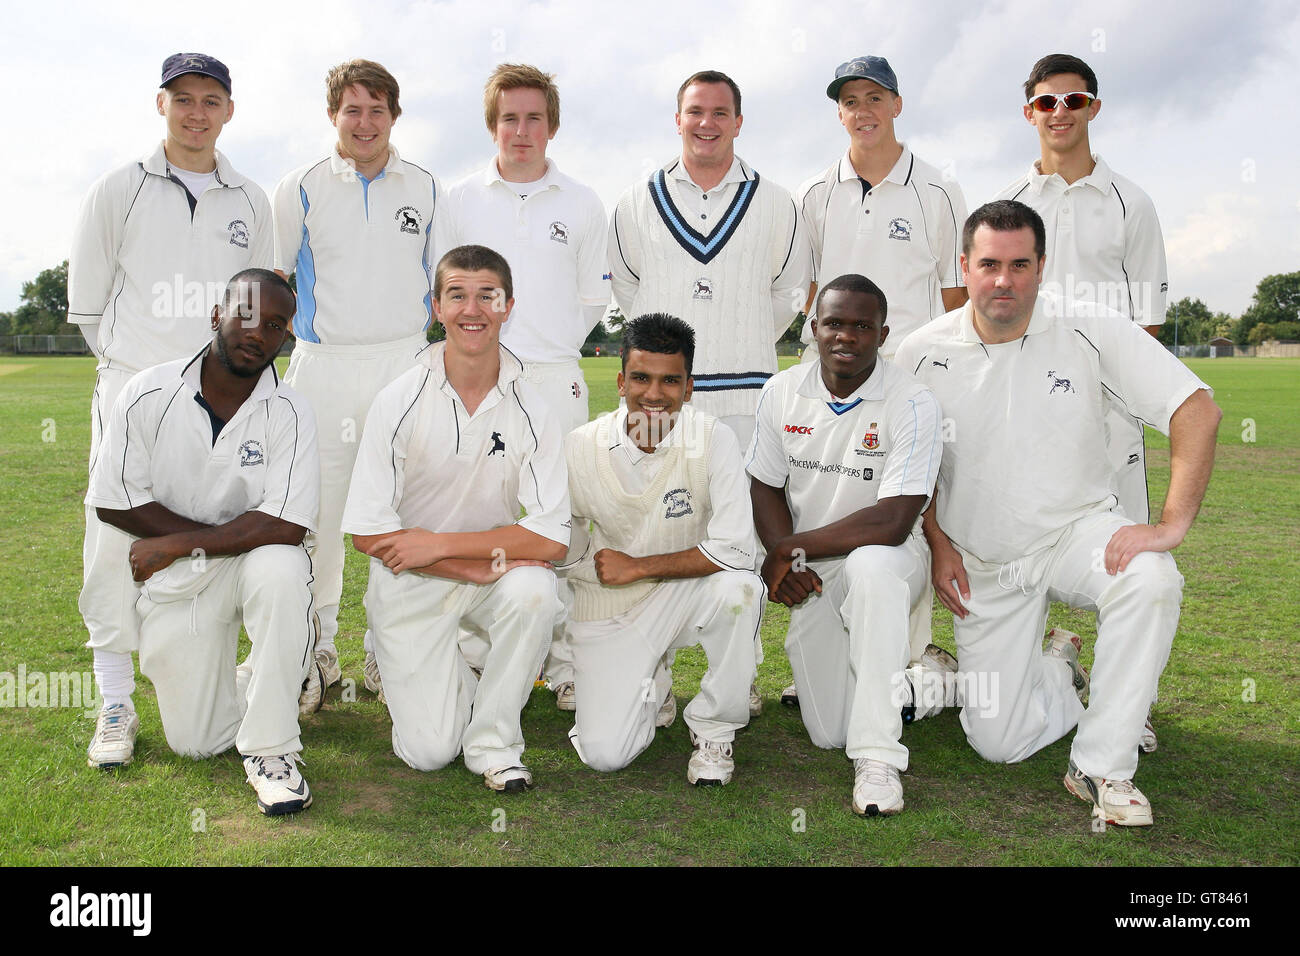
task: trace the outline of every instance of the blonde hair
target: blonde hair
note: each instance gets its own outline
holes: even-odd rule
[[[385,98],[394,121],[400,116],[399,86],[395,78],[379,63],[363,59],[354,59],[331,68],[326,77],[328,110],[331,117],[339,111],[344,92],[352,85],[360,85],[376,98]]]
[[[494,134],[499,114],[498,98],[504,91],[523,88],[536,89],[543,93],[546,99],[549,130],[553,134],[558,130],[560,122],[559,94],[552,74],[547,74],[532,65],[504,63],[497,66],[489,77],[484,89],[484,115],[488,131]]]

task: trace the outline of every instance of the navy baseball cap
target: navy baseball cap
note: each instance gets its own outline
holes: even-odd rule
[[[187,74],[196,74],[206,76],[216,80],[226,89],[228,93],[232,93],[229,71],[224,63],[210,56],[196,53],[179,53],[169,56],[163,63],[160,87],[165,87],[177,77]]]
[[[827,88],[827,96],[833,100],[838,100],[838,94],[844,84],[856,79],[867,79],[898,94],[898,84],[896,75],[885,58],[874,56],[861,56],[847,61],[836,68],[835,77]]]

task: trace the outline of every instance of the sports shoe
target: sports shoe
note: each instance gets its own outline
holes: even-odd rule
[[[884,762],[868,758],[858,758],[854,760],[855,772],[852,807],[854,813],[865,816],[890,815],[900,813],[904,808],[903,790],[898,770]]]
[[[1142,733],[1139,740],[1139,747],[1142,753],[1147,754],[1153,753],[1157,750],[1158,744],[1157,736],[1152,723],[1150,713],[1148,713]]]
[[[319,661],[314,657],[309,666],[308,673],[301,686],[299,700],[299,716],[307,716],[317,712],[323,707],[325,685],[323,671]]]
[[[375,693],[380,703],[387,703],[383,690],[382,681],[376,656],[373,651],[367,651],[363,666],[363,675],[364,685],[367,690]]]
[[[959,668],[957,659],[951,653],[939,646],[931,643],[926,646],[921,658],[922,664],[932,669],[956,674]]]
[[[752,682],[749,695],[749,713],[750,717],[756,717],[761,715],[763,706],[762,699],[755,683]]]
[[[656,728],[661,729],[669,727],[674,723],[677,713],[677,704],[675,696],[670,692],[665,699],[656,713],[655,722]]]
[[[782,691],[780,701],[782,705],[797,708],[800,706],[797,688],[796,684],[791,684]]]
[[[576,711],[576,696],[575,685],[573,681],[564,681],[554,687],[556,699],[556,706],[559,711],[570,712]]]
[[[1091,802],[1094,807],[1094,815],[1104,817],[1106,823],[1121,826],[1149,826],[1153,824],[1152,808],[1146,797],[1136,788],[1131,780],[1110,780],[1088,776],[1078,769],[1071,760],[1064,782],[1067,789],[1080,799]]]
[[[483,774],[485,785],[494,791],[515,792],[523,792],[534,787],[533,778],[529,770],[520,764],[515,766],[496,768],[488,771]]]
[[[1043,653],[1047,656],[1055,657],[1065,660],[1073,673],[1073,685],[1080,701],[1085,703],[1089,690],[1089,676],[1087,671],[1079,662],[1079,655],[1082,645],[1082,641],[1079,635],[1060,628],[1053,628],[1047,635],[1048,644]]]
[[[257,794],[259,810],[266,815],[283,815],[298,812],[311,806],[312,798],[308,785],[295,766],[301,759],[297,753],[278,756],[248,756],[243,759],[247,780]]]
[[[733,749],[731,743],[721,743],[700,739],[691,731],[691,740],[695,749],[688,763],[687,778],[689,783],[696,786],[723,786],[731,781],[734,771]]]
[[[341,670],[336,649],[332,646],[316,647],[315,658],[321,669],[323,684],[327,688],[341,682]]]
[[[88,748],[88,765],[93,768],[106,769],[129,765],[132,761],[139,724],[139,715],[122,704],[115,704],[101,709],[97,717],[95,733]]]

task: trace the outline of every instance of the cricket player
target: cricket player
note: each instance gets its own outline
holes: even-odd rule
[[[429,283],[433,220],[440,186],[428,171],[401,158],[388,139],[400,112],[398,81],[380,64],[358,58],[332,68],[326,78],[328,116],[338,135],[331,155],[288,174],[274,191],[275,267],[282,275],[297,274],[299,297],[293,328],[296,341],[286,380],[313,404],[319,426],[322,479],[320,521],[313,558],[315,595],[321,621],[321,638],[316,654],[323,688],[341,680],[336,641],[343,569],[342,515],[359,440],[369,407],[378,391],[413,366],[431,320]],[[381,678],[367,634],[364,670],[365,687],[382,696]],[[304,699],[305,710],[317,703]]]
[[[925,650],[924,663],[909,668],[910,618],[929,614],[928,552],[921,538],[920,516],[933,491],[943,449],[940,407],[931,390],[878,354],[889,334],[887,296],[875,283],[858,274],[835,277],[820,289],[812,327],[819,360],[780,372],[764,386],[747,468],[755,522],[767,555],[760,570],[770,599],[792,608],[786,648],[801,694],[801,714],[814,745],[844,750],[856,767],[851,809],[861,815],[891,815],[905,808],[900,773],[908,767],[908,750],[900,741],[906,706],[914,716],[926,716],[956,702],[955,661],[934,644]]]
[[[553,76],[532,66],[506,63],[495,68],[484,88],[484,117],[498,154],[482,169],[447,189],[436,218],[435,235],[438,254],[464,244],[480,244],[501,252],[510,261],[517,303],[502,331],[501,342],[524,364],[523,378],[536,388],[563,434],[589,421],[588,388],[579,364],[581,344],[604,315],[610,299],[606,260],[607,220],[602,203],[593,190],[563,174],[546,152],[561,123],[559,95]],[[560,710],[574,710],[573,664],[562,625],[555,633],[546,670]]]
[[[298,696],[310,663],[313,638],[309,559],[301,542],[315,526],[319,473],[313,412],[306,402],[278,379],[272,363],[288,332],[296,302],[286,282],[269,270],[251,269],[235,274],[211,316],[212,342],[191,358],[163,364],[135,375],[124,387],[107,424],[86,501],[103,521],[131,537],[128,567],[138,585],[139,643],[141,671],[153,681],[167,743],[177,753],[200,758],[238,747],[262,814],[295,813],[311,805],[312,795],[299,770]],[[252,649],[244,665],[235,666],[241,623],[249,635]]]
[[[79,209],[69,260],[69,322],[78,324],[98,363],[91,405],[91,471],[99,460],[104,428],[120,391],[132,376],[155,365],[195,354],[210,339],[209,318],[230,276],[243,269],[272,265],[272,221],[268,198],[255,183],[236,172],[214,144],[234,113],[231,79],[226,64],[204,53],[177,53],[164,60],[156,106],[166,125],[165,139],[150,153],[105,175],[93,185]],[[138,724],[131,698],[135,685],[131,653],[138,649],[139,635],[134,609],[137,594],[128,566],[129,537],[115,527],[103,524],[88,506],[83,552],[84,578],[79,604],[93,652],[95,678],[103,703],[87,756],[90,766],[108,768],[131,763]]]
[[[1096,303],[1060,303],[1038,289],[1044,272],[1045,228],[1037,213],[1017,201],[997,201],[976,209],[964,227],[962,267],[972,301],[909,336],[896,359],[934,389],[950,423],[933,506],[925,514],[924,530],[933,555],[933,584],[943,604],[953,613],[963,693],[961,721],[971,745],[986,759],[1007,763],[1023,760],[1076,727],[1065,784],[1069,791],[1093,804],[1095,816],[1122,827],[1152,824],[1151,803],[1133,784],[1143,723],[1177,628],[1183,581],[1169,552],[1183,540],[1200,506],[1211,472],[1220,412],[1207,386],[1147,334]],[[1136,523],[1119,508],[1106,452],[1106,395],[1110,394],[1136,417],[1170,437],[1170,483],[1161,517],[1155,524]],[[1078,663],[1079,640],[1056,634],[1041,652],[1047,608],[1052,599],[1097,612],[1097,637],[1088,706],[1089,676]]]
[[[1156,337],[1165,320],[1168,277],[1162,232],[1153,204],[1145,192],[1115,172],[1090,148],[1089,125],[1101,110],[1096,73],[1083,60],[1067,54],[1051,54],[1036,62],[1025,85],[1024,117],[1039,133],[1040,159],[994,198],[1023,201],[1042,216],[1047,233],[1047,252],[1043,286],[1067,302],[1079,299],[1100,302]],[[1108,455],[1118,483],[1120,508],[1134,521],[1146,522],[1150,519],[1143,426],[1135,417],[1113,402],[1108,405]],[[1141,743],[1143,752],[1154,752],[1158,741],[1148,716]]]
[[[571,630],[578,692],[576,724],[569,735],[583,762],[604,772],[624,768],[652,742],[657,724],[669,725],[675,712],[670,682],[658,664],[667,651],[701,644],[709,662],[698,694],[683,711],[694,747],[686,777],[694,785],[725,785],[732,779],[734,734],[748,723],[748,692],[755,665],[754,648],[763,608],[762,584],[754,572],[754,538],[739,445],[731,430],[689,405],[695,333],[684,321],[665,314],[646,314],[626,324],[618,386],[625,405],[568,434],[564,442],[574,526],[566,568],[574,590]],[[655,718],[668,705],[664,721]]]
[[[848,151],[835,164],[800,187],[798,201],[812,249],[815,281],[847,274],[870,276],[889,300],[889,334],[880,347],[880,354],[888,358],[912,330],[967,301],[959,266],[961,226],[968,210],[959,183],[918,157],[896,137],[895,122],[904,107],[896,74],[884,57],[866,55],[839,64],[825,93],[837,104],[838,120],[850,137]],[[929,618],[918,618],[911,645],[913,662],[920,664],[929,645]],[[803,362],[816,362],[819,356],[809,319],[805,324]],[[798,706],[797,684],[783,690],[782,703]]]
[[[357,549],[371,558],[366,608],[392,720],[394,753],[414,769],[435,771],[464,753],[465,765],[495,791],[522,791],[534,784],[524,763],[520,712],[529,697],[561,605],[551,563],[565,557],[569,540],[569,500],[559,428],[536,391],[522,377],[522,365],[498,340],[514,304],[510,267],[496,251],[477,245],[449,250],[439,262],[434,281],[434,308],[447,340],[421,352],[419,364],[380,392],[367,421],[343,523]],[[487,643],[466,656],[458,638],[462,628]]]

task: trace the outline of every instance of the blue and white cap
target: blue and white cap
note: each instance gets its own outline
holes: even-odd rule
[[[225,64],[213,57],[197,53],[178,53],[170,56],[163,63],[160,87],[165,87],[177,77],[187,74],[197,74],[210,77],[220,83],[228,92],[232,94],[230,74]]]
[[[898,83],[895,73],[885,58],[874,56],[860,56],[847,61],[836,68],[835,77],[827,88],[827,96],[833,100],[838,100],[839,91],[845,83],[858,79],[868,79],[897,94],[898,90]]]

